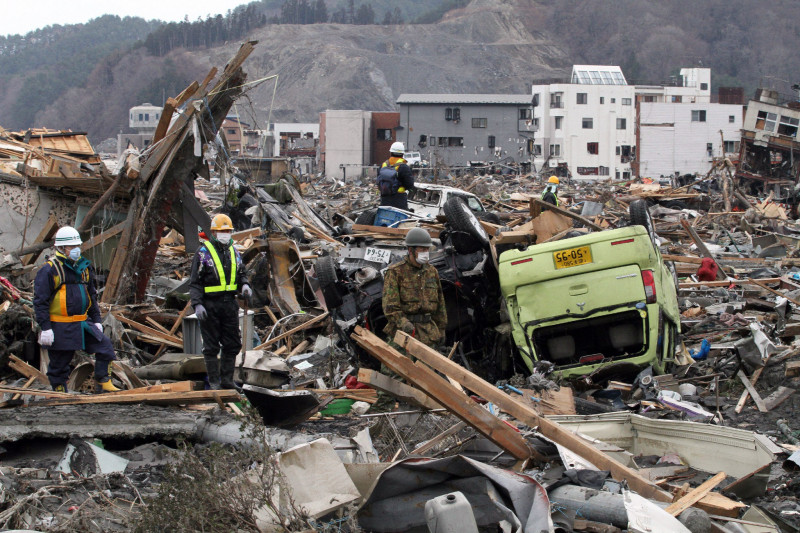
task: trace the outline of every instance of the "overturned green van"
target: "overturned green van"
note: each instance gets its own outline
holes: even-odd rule
[[[514,340],[527,367],[533,372],[536,361],[551,361],[562,378],[572,378],[590,374],[602,368],[622,362],[639,366],[652,365],[657,373],[663,373],[665,364],[673,360],[680,327],[675,274],[662,260],[645,201],[637,200],[631,204],[632,225],[624,228],[590,233],[580,236],[503,252],[499,258],[499,277],[502,293],[508,307]]]

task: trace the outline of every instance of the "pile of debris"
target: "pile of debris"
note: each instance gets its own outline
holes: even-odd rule
[[[800,405],[800,313],[800,227],[772,197],[753,198],[737,186],[727,160],[717,161],[708,175],[673,184],[631,182],[563,183],[559,208],[539,200],[547,175],[477,174],[420,179],[408,212],[378,206],[375,187],[368,178],[346,183],[322,176],[302,181],[287,173],[259,186],[231,163],[217,127],[246,85],[242,65],[255,43],[245,43],[213,84],[217,71],[168,102],[151,145],[141,154],[129,150],[109,172],[80,133],[39,130],[0,134],[0,185],[22,234],[5,244],[0,276],[0,415],[4,465],[0,471],[0,527],[93,531],[186,529],[430,531],[488,528],[510,531],[796,531],[800,520],[795,473],[800,466],[798,427],[792,414]],[[36,342],[31,280],[57,228],[68,223],[87,233],[83,250],[98,267],[105,330],[118,351],[111,378],[123,391],[102,396],[48,391],[47,354]],[[187,299],[189,259],[216,211],[229,214],[237,227],[233,239],[249,269],[254,293],[240,314],[244,340],[235,375],[244,392],[207,390],[198,322]],[[405,255],[404,236],[414,227],[425,227],[438,245],[430,260],[439,273],[448,310],[445,346],[440,353],[405,334],[383,339],[382,285],[385,268]],[[600,320],[611,308],[588,310],[589,281],[569,275],[611,259],[599,248],[607,239],[617,258],[633,252],[635,264],[655,264],[649,275],[619,271],[612,279],[636,295],[624,301],[624,324]],[[558,274],[537,280],[535,294],[556,294],[546,307],[579,306],[557,317],[555,329],[535,333],[545,320],[517,300],[522,277],[550,270]],[[68,390],[93,391],[91,357],[77,354]],[[393,396],[399,404],[391,412],[371,412],[379,393]],[[576,259],[583,246],[593,250],[594,263]],[[644,335],[631,329],[640,323],[654,324]]]

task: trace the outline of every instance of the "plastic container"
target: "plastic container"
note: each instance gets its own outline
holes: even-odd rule
[[[356,400],[344,398],[333,400],[330,404],[329,404],[322,410],[320,412],[321,415],[326,416],[340,414],[345,414],[349,413],[353,404]]]
[[[478,533],[478,529],[471,505],[464,495],[460,492],[453,492],[427,501],[425,507],[425,514],[428,530],[432,533]]]
[[[373,225],[387,227],[397,222],[408,219],[409,215],[389,207],[379,207],[376,214]]]

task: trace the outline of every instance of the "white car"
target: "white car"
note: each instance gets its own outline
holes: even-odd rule
[[[436,184],[416,183],[414,189],[408,192],[408,202],[409,210],[413,212],[415,216],[429,217],[433,218],[443,213],[443,206],[449,198],[456,196],[461,197],[472,212],[479,213],[484,213],[485,209],[476,195],[457,188]]]
[[[403,156],[409,166],[414,167],[427,167],[427,161],[423,160],[421,156],[420,152],[406,152]]]

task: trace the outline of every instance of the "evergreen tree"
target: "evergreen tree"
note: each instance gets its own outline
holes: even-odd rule
[[[370,4],[361,4],[358,9],[355,16],[354,23],[361,25],[370,25],[375,23],[375,12]]]
[[[325,0],[315,0],[314,7],[314,23],[324,23],[328,22],[329,17]]]

